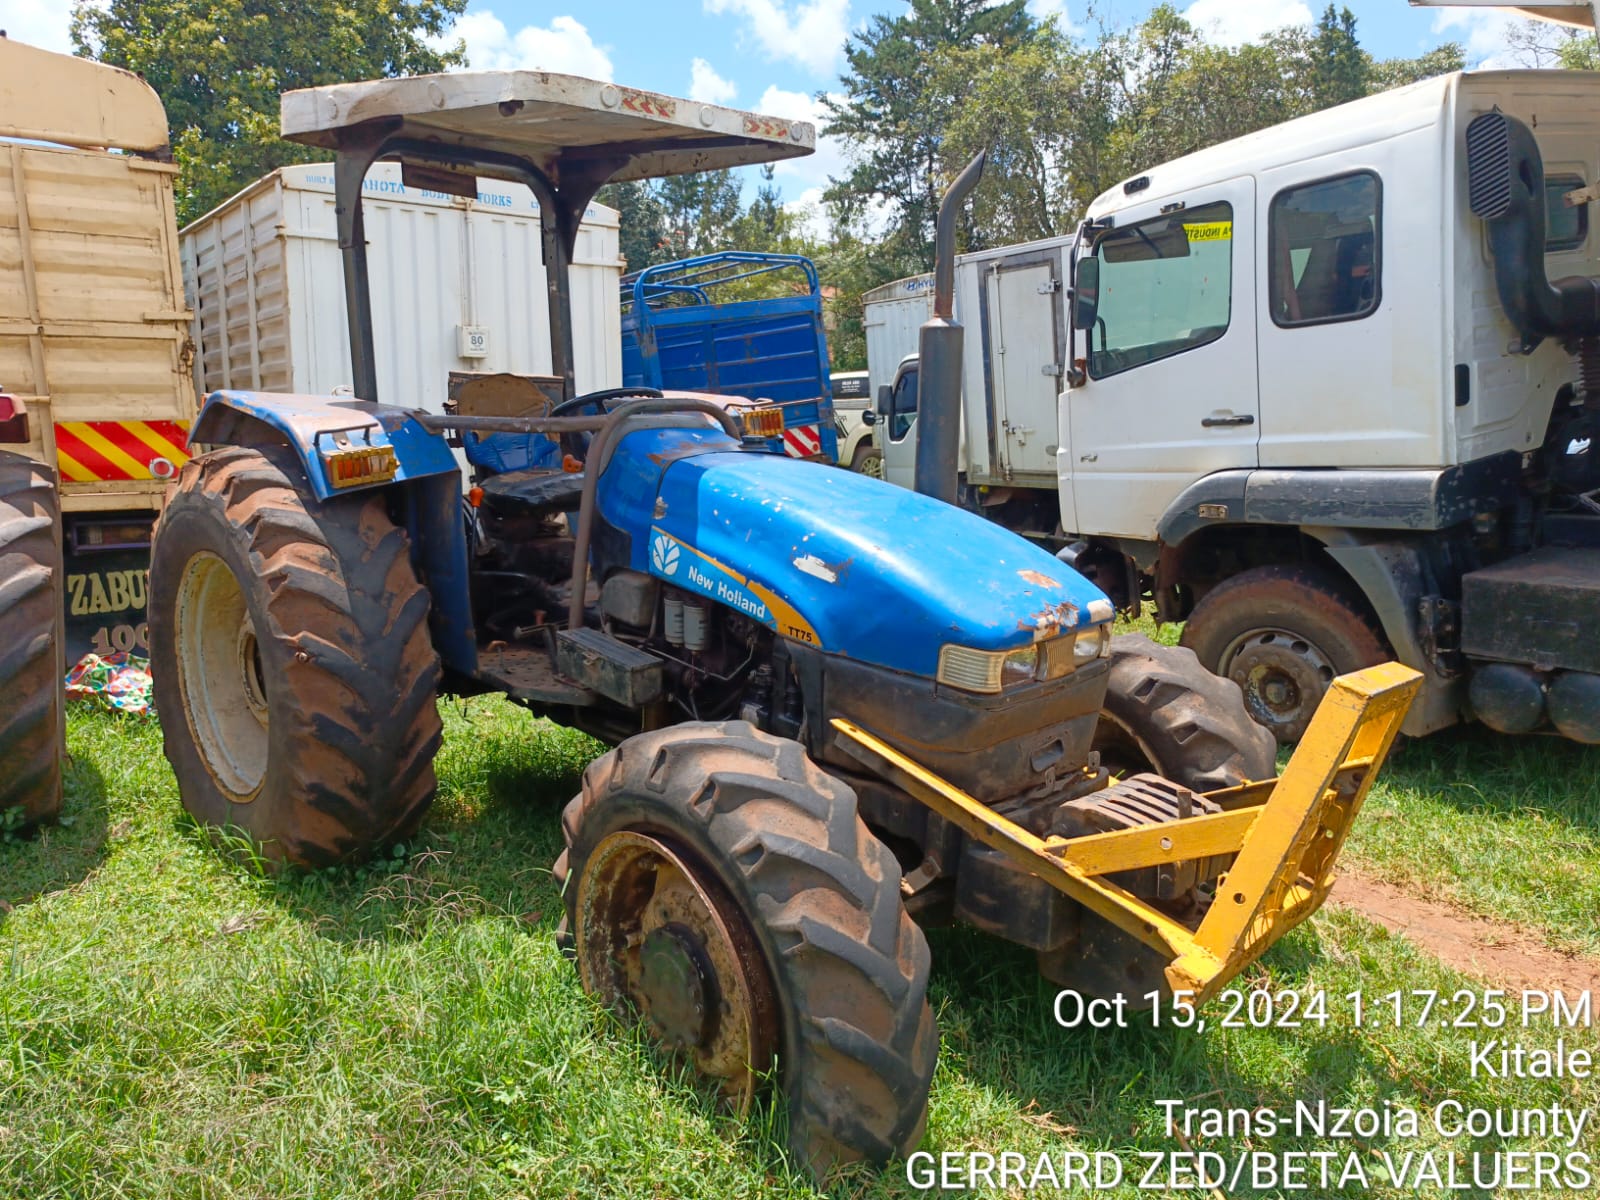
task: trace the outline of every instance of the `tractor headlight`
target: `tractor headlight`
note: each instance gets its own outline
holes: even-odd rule
[[[1037,677],[1040,657],[1039,646],[1033,645],[1012,651],[984,651],[947,643],[941,650],[937,678],[939,682],[968,691],[991,694],[998,693],[1007,687],[1033,681]]]
[[[1110,652],[1110,626],[1102,624],[1070,634],[1048,639],[1030,646],[1008,651],[984,651],[951,644],[942,647],[937,675],[938,682],[967,691],[995,694],[1026,683],[1058,678]]]
[[[1074,667],[1081,666],[1098,658],[1108,656],[1110,651],[1111,633],[1109,624],[1102,624],[1078,632],[1072,639],[1072,661]]]

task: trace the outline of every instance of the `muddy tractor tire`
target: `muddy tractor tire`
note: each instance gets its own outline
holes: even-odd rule
[[[1392,656],[1379,632],[1356,599],[1324,572],[1300,566],[1255,568],[1230,579],[1207,594],[1190,614],[1181,640],[1210,670],[1237,683],[1253,718],[1271,731],[1280,744],[1291,745],[1299,740],[1334,677],[1388,660]]]
[[[1109,688],[1094,742],[1104,765],[1118,778],[1151,771],[1195,791],[1208,791],[1275,777],[1275,743],[1271,734],[1251,719],[1238,686],[1207,671],[1191,650],[1160,645],[1143,636],[1130,634],[1113,637]]]
[[[63,572],[57,483],[54,471],[20,455],[0,451],[0,830],[28,826],[57,817],[61,808],[64,749]]]
[[[555,869],[567,906],[561,937],[575,957],[585,988],[625,1020],[638,1015],[661,1044],[688,1060],[734,1112],[745,1109],[774,1062],[787,1100],[790,1150],[818,1179],[852,1161],[881,1162],[910,1151],[921,1138],[939,1038],[926,997],[930,958],[922,933],[903,909],[897,860],[858,820],[854,792],[816,767],[797,743],[773,737],[743,722],[689,723],[633,737],[592,764],[562,819],[567,846]]]
[[[433,758],[442,734],[435,699],[440,667],[428,631],[429,597],[412,570],[407,535],[389,519],[382,497],[368,493],[317,502],[291,463],[280,464],[252,450],[227,448],[200,456],[184,466],[156,529],[152,550],[149,618],[154,698],[184,806],[201,824],[247,834],[267,863],[318,866],[361,857],[413,829],[436,792]]]

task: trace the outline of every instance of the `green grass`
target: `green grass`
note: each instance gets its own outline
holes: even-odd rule
[[[743,1124],[719,1117],[677,1073],[593,1006],[552,944],[559,903],[548,869],[559,846],[558,812],[595,744],[492,700],[447,709],[440,801],[417,843],[392,863],[265,880],[221,856],[183,819],[154,722],[81,712],[72,718],[68,825],[0,844],[0,1197],[639,1197],[814,1196],[781,1157],[783,1112],[764,1108]],[[1062,1030],[1051,1022],[1052,988],[1037,978],[1030,955],[965,931],[935,932],[933,994],[944,1038],[925,1148],[933,1150],[1171,1149],[1154,1102],[1205,1097],[1204,1104],[1289,1106],[1296,1097],[1428,1105],[1448,1096],[1491,1106],[1600,1102],[1566,1083],[1469,1079],[1465,1031],[1353,1029],[1346,1019],[1300,1030]],[[1520,839],[1543,829],[1554,841],[1495,855],[1494,886],[1520,896],[1519,854],[1551,861],[1571,829],[1584,829],[1593,855],[1593,807],[1572,813],[1555,800],[1579,763],[1552,762],[1543,743],[1522,758],[1465,740],[1413,748],[1373,806],[1383,826],[1438,827],[1476,805]],[[1413,948],[1346,913],[1326,913],[1287,938],[1246,981],[1343,993],[1462,984]],[[1488,796],[1545,795],[1544,825],[1460,792],[1448,765],[1461,755],[1501,779]],[[898,1170],[843,1179],[834,1196],[921,1196]],[[1594,893],[1562,876],[1545,889],[1555,905]],[[1457,835],[1461,875],[1475,874],[1470,848],[1500,843]],[[1361,854],[1381,865],[1396,837],[1364,838]],[[1425,1146],[1357,1142],[1360,1154]],[[1533,1029],[1518,1040],[1548,1046],[1555,1033]],[[1221,1139],[1193,1149],[1235,1150],[1245,1143]],[[1364,1196],[1402,1195],[1380,1182]]]

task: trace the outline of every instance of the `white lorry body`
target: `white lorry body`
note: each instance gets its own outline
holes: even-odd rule
[[[867,292],[862,297],[864,326],[871,396],[875,398],[881,386],[892,384],[900,363],[906,355],[917,353],[918,330],[932,314],[933,280],[932,274],[923,274],[889,282]]]
[[[369,172],[363,188],[380,393],[386,403],[440,412],[451,371],[550,375],[548,300],[537,205],[526,186],[482,179],[475,201],[403,185],[397,164],[378,163]],[[333,169],[329,164],[287,166],[264,177],[181,231],[184,284],[194,310],[195,384],[201,395],[223,388],[327,395],[352,382],[340,251],[335,230]],[[621,328],[616,296],[622,269],[616,211],[591,203],[581,227],[571,273],[576,383],[580,392],[621,386]]]

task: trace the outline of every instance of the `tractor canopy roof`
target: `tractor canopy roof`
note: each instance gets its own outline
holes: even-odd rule
[[[531,162],[557,185],[570,174],[616,180],[642,179],[747,165],[810,154],[815,149],[815,130],[809,123],[751,113],[567,75],[537,70],[441,74],[336,85],[286,92],[281,99],[281,125],[284,138],[337,151],[381,128],[388,145],[405,147],[384,155],[404,160],[411,157],[451,159],[473,151]]]

